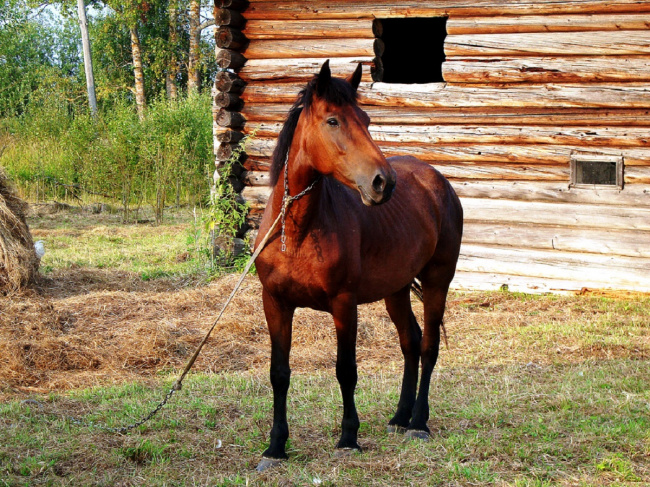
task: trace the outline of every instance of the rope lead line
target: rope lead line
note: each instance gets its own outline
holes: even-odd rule
[[[140,426],[152,418],[163,408],[176,391],[182,390],[182,382],[194,364],[205,344],[239,289],[245,277],[248,273],[256,259],[265,246],[274,230],[277,226],[282,216],[282,211],[272,225],[249,260],[239,279],[222,308],[219,314],[187,363],[185,367],[163,399],[150,413],[137,422],[124,426],[115,428],[105,427],[100,427],[105,431],[122,434]],[[69,420],[78,425],[95,426],[92,422],[84,422],[75,418],[69,417]],[[283,203],[283,211],[286,210],[293,200],[288,200]]]
[[[313,183],[300,193],[294,196],[289,196],[288,191],[284,193],[281,211],[249,260],[236,284],[217,317],[189,360],[185,367],[163,399],[151,412],[140,420],[129,425],[115,428],[105,427],[100,427],[106,431],[117,433],[124,434],[133,429],[140,426],[151,419],[163,408],[176,391],[182,390],[182,382],[194,364],[207,340],[218,323],[241,286],[245,277],[248,273],[257,258],[266,245],[277,225],[282,219],[282,237],[284,237],[284,221],[286,212],[291,204],[312,190],[316,183],[321,178],[317,178]],[[85,422],[72,417],[67,417],[70,421],[78,425],[95,426],[93,422]],[[283,240],[282,245],[282,252],[286,248]]]
[[[280,213],[249,260],[238,281],[217,317],[190,359],[188,361],[183,371],[175,382],[172,388],[174,390],[180,390],[182,387],[182,382],[193,365],[212,332],[218,323],[240,287],[245,277],[248,273],[253,264],[265,246],[281,218],[284,211],[290,204],[291,199],[283,203],[283,212]]]

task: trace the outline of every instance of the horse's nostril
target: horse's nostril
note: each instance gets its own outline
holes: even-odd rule
[[[383,192],[384,188],[385,188],[386,182],[385,178],[380,174],[377,174],[373,180],[372,185],[374,191],[379,193]]]

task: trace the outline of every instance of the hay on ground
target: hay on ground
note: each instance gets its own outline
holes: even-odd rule
[[[33,241],[25,217],[28,205],[18,197],[5,174],[0,170],[0,294],[18,290],[27,286],[35,279],[38,270],[39,260],[36,254]]]

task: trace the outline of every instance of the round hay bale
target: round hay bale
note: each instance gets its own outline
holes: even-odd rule
[[[25,216],[27,209],[27,204],[18,197],[5,173],[0,169],[0,293],[4,294],[21,289],[33,282],[38,272],[39,260],[36,254],[32,237]]]

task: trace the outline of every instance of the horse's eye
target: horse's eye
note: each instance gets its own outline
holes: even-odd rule
[[[337,119],[332,117],[327,120],[327,124],[332,127],[338,127],[339,125],[339,123]]]

